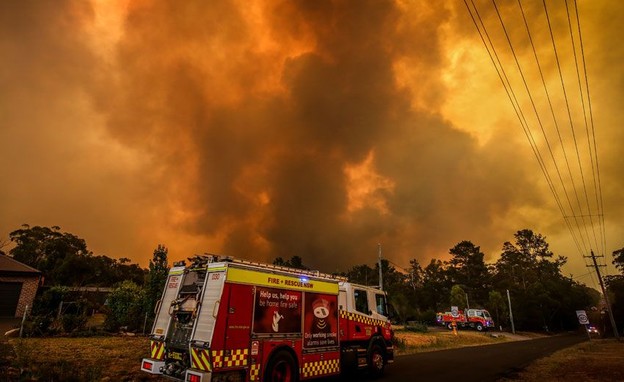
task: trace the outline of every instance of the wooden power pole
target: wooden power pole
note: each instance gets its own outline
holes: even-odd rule
[[[619,341],[620,339],[619,335],[613,314],[611,306],[608,295],[605,288],[604,283],[599,270],[599,265],[597,264],[596,257],[603,257],[601,256],[595,256],[593,249],[591,252],[591,256],[585,256],[592,259],[598,278],[607,306],[609,316],[610,320],[613,330],[615,338]]]

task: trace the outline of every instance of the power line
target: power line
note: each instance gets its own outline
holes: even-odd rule
[[[597,187],[596,196],[596,201],[599,206],[599,211],[601,212],[600,223],[602,232],[603,250],[606,251],[606,232],[604,218],[604,205],[603,201],[599,167],[597,146],[595,134],[595,130],[589,86],[589,82],[587,74],[587,68],[585,59],[584,48],[577,2],[578,1],[574,0],[575,12],[577,22],[577,26],[579,38],[579,43],[581,51],[581,55],[583,66],[583,70],[585,81],[585,87],[587,94],[588,108],[593,141],[593,146],[595,157],[595,168],[597,180],[594,181],[594,187]]]
[[[579,253],[589,253],[592,247],[604,252],[606,248],[606,238],[604,220],[604,210],[598,162],[595,131],[584,50],[577,4],[574,0],[576,22],[586,95],[583,91],[580,66],[570,12],[567,0],[565,0],[567,23],[572,49],[587,141],[587,149],[592,175],[596,210],[591,206],[579,142],[575,129],[571,104],[566,87],[560,57],[550,16],[545,0],[541,1],[548,26],[548,30],[567,114],[581,181],[578,188],[567,152],[542,67],[521,0],[518,3],[546,97],[563,156],[565,165],[576,203],[573,204],[554,153],[554,149],[545,130],[544,121],[536,104],[536,100],[533,95],[500,10],[495,0],[492,3],[509,48],[539,127],[556,173],[567,204],[567,209],[563,204],[561,198],[538,146],[512,84],[481,15],[473,0],[470,0],[472,7],[464,0],[465,5],[489,56],[522,128],[528,140],[540,167]],[[599,223],[600,244],[596,232],[595,222]],[[578,192],[581,187],[584,197],[584,205]],[[588,224],[591,228],[591,236],[588,228]]]
[[[549,15],[545,0],[543,2],[544,10],[548,24],[548,28],[549,30],[556,61],[563,94],[573,139],[575,149],[578,161],[583,187],[586,194],[586,188],[579,150],[571,112],[570,106],[564,81],[560,62],[555,40]],[[580,213],[583,214],[583,210],[574,180],[574,179],[567,156],[564,144],[562,140],[561,144],[567,166],[569,171],[573,189],[575,193],[576,198]],[[587,231],[587,226],[583,217],[583,226],[589,242],[589,235]]]

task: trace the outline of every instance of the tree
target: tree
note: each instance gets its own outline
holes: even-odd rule
[[[447,276],[444,264],[441,260],[436,259],[432,259],[430,263],[424,268],[423,273],[422,300],[422,304],[421,308],[428,308],[438,311],[442,308],[446,308],[448,304],[448,297],[450,293],[451,286]]]
[[[613,315],[616,322],[621,324],[624,323],[624,248],[620,248],[612,253],[614,259],[612,262],[623,275],[614,275],[605,277],[605,282],[607,290],[609,294]],[[618,326],[618,332],[621,334],[624,330],[624,326]]]
[[[614,259],[612,262],[618,270],[620,270],[624,275],[624,248],[622,248],[617,250],[612,253]]]
[[[309,267],[305,266],[301,257],[294,255],[296,256],[292,256],[290,260],[285,260],[281,257],[277,257],[273,262],[273,265],[275,265],[294,268],[306,270],[309,270]]]
[[[589,308],[594,302],[593,294],[585,287],[562,275],[561,269],[568,259],[562,256],[555,257],[548,244],[545,237],[528,229],[518,231],[514,236],[516,243],[504,242],[501,255],[495,266],[495,272],[493,280],[494,289],[501,292],[507,289],[512,293],[514,312],[514,322],[517,328],[527,330],[568,330],[573,329],[577,326],[574,311],[580,308]]]
[[[506,289],[522,288],[525,292],[530,284],[540,281],[543,277],[560,274],[561,267],[565,264],[566,260],[564,257],[559,257],[553,261],[549,261],[553,256],[545,237],[528,229],[518,231],[515,235],[515,245],[508,242],[504,243],[500,259],[496,262],[496,267],[499,278],[498,281],[506,285]]]
[[[480,247],[476,246],[471,241],[462,241],[448,251],[453,256],[448,263],[447,271],[450,281],[455,284],[461,285],[466,292],[470,295],[470,299],[476,304],[485,304],[487,297],[487,290],[489,289],[490,279],[488,269],[484,261],[484,254],[480,251]]]
[[[10,233],[10,240],[16,243],[15,247],[8,252],[16,260],[42,271],[47,281],[52,284],[81,285],[84,280],[83,274],[87,271],[83,259],[91,255],[84,240],[70,233],[61,233],[59,226],[46,227],[22,225],[22,228]],[[76,266],[81,274],[72,270]]]
[[[506,322],[509,316],[506,312],[506,307],[505,300],[502,294],[499,291],[491,290],[490,289],[488,297],[488,310],[494,314],[495,319],[495,323],[501,324],[501,318],[504,318]]]
[[[456,306],[461,309],[462,307],[466,307],[466,294],[464,290],[458,285],[454,285],[451,289],[450,295],[450,299],[449,301],[451,306]]]
[[[42,271],[47,285],[80,286],[111,286],[123,280],[131,280],[141,286],[144,282],[146,271],[137,264],[131,264],[130,259],[124,258],[117,260],[104,256],[94,256],[87,248],[87,244],[85,240],[71,233],[61,232],[59,226],[46,227],[23,225],[21,229],[10,232],[10,240],[16,243],[15,247],[8,252],[16,260]]]
[[[164,286],[166,282],[169,270],[168,263],[168,249],[163,245],[159,244],[153,253],[153,256],[149,263],[149,271],[147,275],[146,290],[146,297],[145,302],[146,310],[152,318],[154,316],[153,312],[156,303],[160,298],[163,292]]]
[[[342,274],[347,277],[351,282],[363,285],[375,285],[375,283],[378,278],[375,273],[374,269],[366,264],[362,264],[353,266],[350,270]]]
[[[417,259],[410,259],[410,266],[409,283],[413,290],[422,288],[424,276],[424,272]]]

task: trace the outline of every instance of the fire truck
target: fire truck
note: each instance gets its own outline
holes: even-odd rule
[[[162,297],[157,303],[155,320],[150,336],[150,357],[142,360],[141,370],[185,382],[266,381],[293,381],[366,371],[375,376],[381,375],[386,365],[393,362],[392,332],[385,293],[379,289],[350,283],[344,278],[318,272],[252,262],[214,255],[201,255],[189,259],[190,266],[183,262],[174,264],[168,275]]]
[[[455,318],[451,312],[437,313],[436,318],[438,324],[445,326],[451,331],[453,328],[453,323],[454,321],[458,328],[466,328],[475,329],[478,331],[483,331],[494,327],[494,322],[488,311],[483,309],[467,309],[464,311],[459,310]]]

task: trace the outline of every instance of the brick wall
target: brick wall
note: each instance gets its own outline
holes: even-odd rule
[[[16,311],[15,317],[22,317],[27,305],[30,312],[32,305],[38,289],[39,281],[39,276],[30,276],[26,277],[12,276],[10,277],[4,276],[0,277],[0,281],[9,282],[22,282],[22,287]]]

